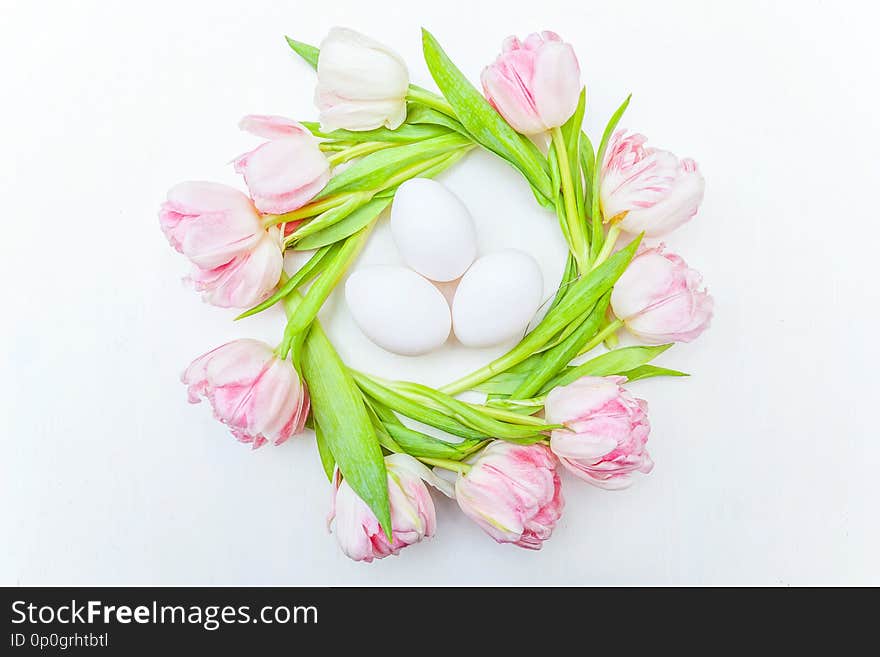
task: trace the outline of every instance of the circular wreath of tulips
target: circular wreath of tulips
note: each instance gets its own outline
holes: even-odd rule
[[[437,518],[428,485],[455,499],[463,512],[496,541],[536,550],[549,538],[563,510],[559,465],[585,482],[606,489],[622,489],[654,466],[645,446],[650,432],[646,404],[623,385],[647,377],[685,375],[649,363],[673,344],[694,339],[710,324],[713,301],[702,287],[700,275],[661,244],[648,249],[641,241],[668,233],[695,216],[705,184],[694,161],[648,146],[645,137],[615,130],[630,98],[613,114],[596,149],[582,129],[586,98],[574,49],[552,31],[504,41],[500,56],[482,72],[482,94],[454,65],[431,34],[423,31],[424,58],[440,94],[410,84],[406,63],[387,47],[351,30],[335,28],[317,48],[288,38],[289,46],[317,71],[318,124],[265,115],[245,116],[240,127],[265,141],[233,162],[250,194],[209,182],[185,182],[171,189],[160,211],[160,225],[172,246],[192,262],[191,284],[211,305],[247,309],[238,320],[282,303],[287,324],[277,348],[252,339],[237,339],[197,358],[182,375],[192,402],[208,399],[216,416],[242,443],[278,445],[311,427],[320,458],[334,491],[335,535],[346,556],[369,563],[434,535]],[[475,146],[485,148],[514,166],[529,184],[538,203],[555,214],[570,249],[564,275],[542,319],[513,349],[480,369],[437,389],[411,382],[385,380],[345,366],[317,320],[318,311],[354,261],[400,184],[415,177],[432,177],[453,165]],[[289,249],[312,252],[306,263],[290,276],[283,270],[283,252]],[[646,346],[617,347],[616,333],[624,328]],[[484,403],[470,403],[455,396],[467,390],[485,393]],[[416,430],[414,421],[442,430],[446,440]],[[582,356],[605,343],[600,356]]]

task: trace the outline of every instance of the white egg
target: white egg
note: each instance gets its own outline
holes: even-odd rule
[[[452,311],[454,332],[460,343],[470,347],[483,347],[495,345],[523,335],[529,323],[539,308],[543,295],[543,277],[537,262],[528,254],[515,250],[504,250],[481,257],[472,265],[460,282],[453,301]]]
[[[450,332],[451,322],[449,306],[441,292],[422,276],[405,267],[389,265],[376,265],[356,270],[348,279],[345,286],[346,301],[355,321],[365,335],[378,346],[394,353],[411,356],[427,353],[441,346],[447,339]]]
[[[403,183],[396,192],[391,211],[391,229],[394,241],[405,263],[430,280],[444,282],[459,278],[473,262],[477,251],[475,226],[468,209],[458,197],[441,184],[430,179],[416,178]]]

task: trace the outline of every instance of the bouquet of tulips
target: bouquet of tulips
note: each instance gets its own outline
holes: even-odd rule
[[[586,98],[574,49],[552,31],[504,40],[501,55],[481,72],[482,92],[456,67],[430,33],[423,31],[424,58],[440,94],[410,84],[407,65],[389,48],[351,30],[335,28],[317,48],[288,38],[289,47],[316,70],[319,122],[300,122],[278,116],[248,115],[239,126],[265,141],[233,162],[249,193],[209,182],[186,182],[171,188],[159,214],[161,227],[172,246],[192,262],[191,284],[213,306],[243,309],[240,320],[280,304],[287,321],[277,347],[250,339],[237,339],[197,358],[182,375],[192,403],[205,398],[236,439],[255,448],[312,431],[323,467],[334,491],[332,514],[339,546],[351,559],[367,561],[388,556],[435,534],[436,514],[429,487],[455,499],[463,512],[496,541],[539,550],[564,510],[559,465],[582,481],[610,490],[628,487],[636,473],[649,473],[647,404],[624,387],[642,378],[685,375],[650,363],[674,343],[691,341],[709,325],[713,305],[699,274],[661,244],[646,244],[692,219],[702,201],[704,182],[695,162],[646,145],[646,137],[615,130],[630,98],[613,114],[596,148],[582,129]],[[434,176],[455,164],[472,148],[486,148],[518,170],[539,204],[555,217],[570,249],[563,276],[542,317],[514,348],[473,373],[437,389],[413,382],[386,380],[346,366],[317,320],[318,311],[354,262],[374,226],[404,181]],[[309,251],[309,259],[293,273],[282,269],[285,250]],[[616,333],[626,329],[641,345],[619,348]],[[479,404],[458,398],[464,391],[484,393]],[[417,430],[419,424],[439,428],[443,439]]]

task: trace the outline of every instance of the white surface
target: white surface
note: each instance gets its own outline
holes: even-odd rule
[[[3,0],[0,36],[2,238],[0,264],[4,306],[0,390],[0,583],[483,584],[880,583],[878,388],[878,163],[876,12],[868,3],[775,2],[442,2],[431,6],[337,0],[331,3],[240,2],[48,3]],[[473,80],[507,34],[554,27],[575,45],[589,89],[588,130],[594,137],[628,90],[635,94],[623,124],[648,134],[654,143],[698,160],[707,178],[706,200],[697,218],[667,241],[704,274],[718,303],[714,327],[696,342],[664,353],[661,363],[695,373],[690,380],[653,380],[632,385],[650,404],[655,471],[625,492],[607,493],[565,478],[566,512],[554,536],[539,554],[495,544],[439,497],[439,534],[434,540],[372,565],[349,563],[323,528],[329,494],[310,437],[250,453],[213,420],[206,405],[188,407],[178,375],[191,358],[235,336],[278,340],[283,324],[277,312],[233,325],[232,313],[205,306],[179,282],[188,267],[160,235],[155,214],[167,188],[183,179],[208,179],[240,185],[227,162],[256,142],[235,127],[246,112],[268,112],[310,119],[313,74],[287,50],[282,33],[316,43],[332,24],[348,24],[394,46],[410,64],[415,83],[430,83],[420,57],[419,25],[428,26]],[[507,247],[526,249],[540,259],[549,289],[560,274],[563,251],[554,216],[539,210],[515,172],[483,153],[471,155],[443,179],[475,214],[481,252]],[[337,302],[330,328],[343,356],[357,367],[438,384],[483,362],[502,349],[467,351],[451,346],[418,360],[389,356],[362,337]],[[365,264],[395,261],[386,219],[361,259]]]

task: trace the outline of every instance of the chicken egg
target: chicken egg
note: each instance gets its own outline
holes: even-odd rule
[[[377,345],[393,353],[410,356],[419,355],[435,350],[446,341],[450,332],[451,322],[449,306],[441,292],[422,276],[405,267],[389,265],[377,265],[357,269],[348,279],[345,286],[345,296],[348,307],[356,323],[364,334]]]
[[[478,259],[461,279],[454,297],[452,307],[453,329],[456,336],[463,345],[470,347],[485,347],[495,345],[522,336],[541,304],[543,293],[543,277],[537,262],[529,255],[520,251],[510,249],[489,254]]]
[[[403,183],[396,192],[391,211],[391,230],[393,238],[400,254],[407,265],[430,280],[444,282],[458,279],[473,262],[477,252],[476,233],[473,220],[467,208],[459,198],[440,183],[430,179],[416,178]]]

